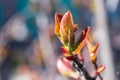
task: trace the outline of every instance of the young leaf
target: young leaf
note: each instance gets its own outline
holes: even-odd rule
[[[74,30],[73,25],[74,25],[72,15],[70,11],[69,11],[64,14],[62,20],[61,18],[60,29],[61,41],[64,45],[68,44],[66,45],[70,48],[74,43],[74,32],[73,34]]]
[[[54,31],[56,35],[60,35],[60,31],[59,33],[60,29],[60,23],[63,16],[62,14],[56,13],[55,16],[55,26]]]
[[[73,54],[79,54],[81,50],[84,46],[89,35],[90,29],[90,27],[87,27],[87,28],[83,30],[80,36],[80,38],[73,48],[75,48],[73,50]]]
[[[96,45],[93,45],[88,39],[87,41],[88,50],[89,52],[91,61],[94,62],[96,61],[97,56],[97,52],[99,45],[99,43],[96,43]]]

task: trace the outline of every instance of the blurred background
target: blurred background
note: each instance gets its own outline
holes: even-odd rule
[[[99,53],[106,54],[103,56],[102,54],[102,57],[109,56],[110,54],[110,59],[106,58],[108,62],[113,61],[107,65],[112,65],[112,69],[114,69],[114,74],[112,74],[116,76],[116,79],[120,80],[120,1],[118,0],[64,0],[0,0],[0,80],[70,80],[70,79],[59,74],[56,67],[56,62],[58,57],[61,56],[61,45],[62,45],[55,35],[54,32],[54,18],[55,12],[59,12],[63,14],[67,11],[70,10],[72,13],[75,24],[79,24],[80,30],[84,29],[88,26],[92,26],[93,33],[99,30],[104,30],[102,35],[97,35],[99,40],[99,37],[104,38],[103,41],[105,43],[107,42],[108,44],[103,44],[103,50]],[[105,20],[105,24],[99,23],[99,15],[102,19],[100,21]],[[104,47],[108,47],[104,45],[109,45],[108,49],[104,48]],[[109,50],[107,54],[104,50]],[[101,16],[103,12],[105,15]],[[97,12],[98,9],[101,12]],[[108,35],[105,38],[104,35]],[[99,5],[95,4],[100,4],[100,7]],[[98,26],[96,25],[101,24]],[[98,21],[95,20],[98,19]],[[101,3],[98,2],[100,1]],[[99,8],[102,7],[101,9]]]

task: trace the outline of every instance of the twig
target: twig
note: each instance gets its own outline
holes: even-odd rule
[[[80,62],[77,55],[76,54],[73,58],[73,61],[76,65],[77,63],[78,68],[82,71],[84,76],[85,76],[86,80],[95,80],[96,78],[90,76],[88,72],[87,71]]]

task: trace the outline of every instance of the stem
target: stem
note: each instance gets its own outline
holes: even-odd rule
[[[88,72],[87,71],[80,62],[77,55],[76,54],[73,58],[73,62],[77,64],[78,68],[82,71],[84,76],[85,76],[86,80],[95,80],[95,78],[90,76]]]

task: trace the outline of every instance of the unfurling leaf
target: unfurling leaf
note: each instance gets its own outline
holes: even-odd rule
[[[87,39],[87,44],[90,55],[90,58],[92,62],[95,62],[97,57],[97,52],[99,45],[99,43],[96,43],[96,45],[94,45],[88,40]]]
[[[87,27],[87,28],[83,30],[80,36],[80,38],[76,44],[75,43],[73,54],[79,54],[81,50],[85,44],[87,39],[89,35],[90,29],[90,27]]]

